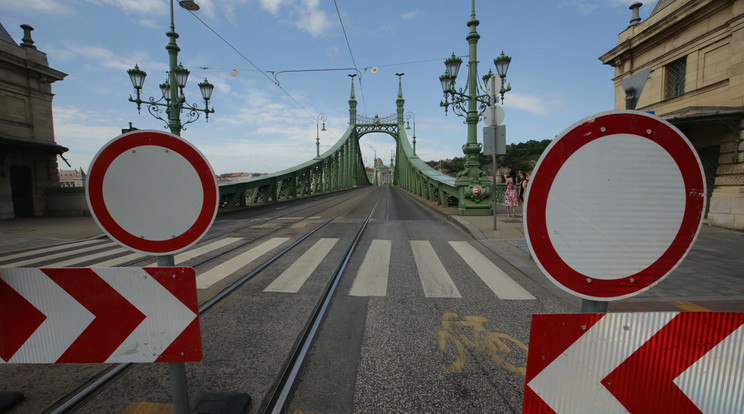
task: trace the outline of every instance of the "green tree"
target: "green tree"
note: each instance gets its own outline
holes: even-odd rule
[[[506,149],[506,154],[497,156],[498,167],[530,172],[533,169],[537,161],[546,148],[550,144],[551,140],[544,140],[540,141],[530,140],[525,142],[508,145]],[[432,161],[425,162],[431,167],[439,170],[451,176],[456,176],[464,167],[464,157],[456,157],[448,160]],[[478,157],[479,162],[483,169],[488,175],[492,175],[492,156],[481,153]]]

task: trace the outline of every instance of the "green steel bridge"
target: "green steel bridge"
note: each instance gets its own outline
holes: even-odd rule
[[[220,183],[219,190],[221,208],[230,208],[299,198],[311,195],[377,184],[376,175],[373,183],[368,179],[363,163],[359,143],[361,136],[372,133],[384,133],[392,136],[396,143],[396,154],[392,172],[392,184],[428,200],[436,202],[443,206],[479,203],[478,215],[491,215],[491,188],[484,188],[479,180],[466,186],[456,186],[456,178],[437,171],[418,158],[410,144],[404,128],[404,100],[400,78],[396,102],[397,112],[392,116],[370,118],[357,115],[353,79],[352,79],[349,106],[349,126],[340,139],[330,149],[311,160],[276,173],[234,182]],[[459,214],[473,214],[465,210],[461,208]]]

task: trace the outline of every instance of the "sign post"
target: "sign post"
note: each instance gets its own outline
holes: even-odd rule
[[[493,104],[487,107],[483,115],[483,121],[487,126],[483,128],[483,142],[484,154],[492,154],[493,170],[493,178],[492,189],[493,199],[492,203],[493,211],[493,229],[497,230],[497,214],[496,191],[497,165],[496,154],[505,154],[506,150],[506,126],[502,125],[505,115],[503,107]],[[500,79],[496,76],[491,76],[488,83],[489,85],[488,90],[491,103],[496,101],[496,94],[500,85]],[[497,84],[496,79],[498,79],[498,89]]]
[[[153,130],[139,130],[120,135],[105,145],[96,155],[91,164],[86,185],[86,197],[93,217],[106,234],[123,246],[135,251],[158,256],[158,266],[167,267],[174,266],[174,254],[189,248],[204,236],[211,226],[216,216],[218,201],[218,190],[214,173],[208,162],[198,149],[177,135]],[[169,364],[175,412],[179,414],[190,412],[184,363],[175,362]]]
[[[684,258],[694,242],[702,224],[706,190],[703,170],[696,151],[684,135],[672,125],[650,114],[634,111],[611,111],[589,117],[575,124],[553,140],[538,161],[527,189],[524,226],[526,239],[535,262],[547,277],[560,288],[585,300],[603,302],[631,297],[649,289],[671,273]]]
[[[742,377],[744,318],[741,314],[709,313],[606,313],[608,301],[632,297],[652,288],[671,273],[688,254],[701,228],[707,187],[701,163],[693,146],[675,126],[647,113],[627,110],[601,113],[579,121],[552,141],[539,159],[526,192],[524,232],[533,259],[546,276],[561,289],[582,299],[582,315],[534,315],[531,329],[524,403],[524,413],[543,412],[742,412],[744,402],[731,396],[744,392]],[[707,409],[733,401],[733,406],[720,411]],[[727,366],[738,366],[733,373]]]

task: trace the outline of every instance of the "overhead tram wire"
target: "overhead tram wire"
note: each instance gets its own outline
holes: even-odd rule
[[[429,59],[413,61],[402,62],[386,64],[378,65],[371,66],[362,68],[365,72],[369,69],[376,68],[401,66],[421,63],[436,62],[441,62],[442,60],[440,57],[435,59]],[[466,58],[470,55],[465,55],[457,56],[460,58]]]
[[[345,28],[343,21],[341,17],[339,8],[336,0],[334,0],[334,3],[337,13],[342,29],[345,39],[352,61],[353,65],[356,70],[360,75],[359,78],[359,86],[362,99],[365,116],[367,115],[366,103],[365,101],[363,89],[361,79],[362,77],[355,60]]]
[[[280,85],[278,81],[273,80],[268,76],[267,72],[261,69],[223,37],[218,33],[210,26],[196,15],[196,14],[189,10],[189,13],[199,21],[212,32],[227,45],[257,70],[265,77],[276,86],[288,97],[298,106],[314,120],[315,120],[315,116],[294,98]]]
[[[365,114],[367,113],[366,104],[363,88],[361,80],[363,72],[359,70],[354,57],[336,0],[334,0],[334,3],[353,65],[353,68],[338,68],[316,69],[287,70],[279,71],[267,71],[260,68],[217,32],[197,15],[191,11],[188,12],[207,28],[242,58],[276,86],[292,101],[315,121],[315,116],[285,90],[280,84],[276,77],[279,73],[300,72],[334,71],[343,70],[355,70],[359,76],[359,87]],[[441,59],[431,59],[405,62],[381,65],[377,65],[377,67],[384,67],[422,63],[442,60]],[[201,69],[215,69],[217,68],[199,67]],[[268,72],[274,76],[273,80],[269,77]],[[371,67],[365,67],[364,72],[365,72]],[[466,55],[459,57],[468,57]]]

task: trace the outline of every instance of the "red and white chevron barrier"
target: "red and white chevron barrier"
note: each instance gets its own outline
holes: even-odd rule
[[[744,413],[744,313],[684,312],[659,312],[655,313],[629,313],[533,315],[528,356],[523,413]]]
[[[131,362],[187,362],[200,361],[202,357],[194,269],[182,267],[158,267],[154,268],[112,268],[0,269],[0,363],[108,363]]]

